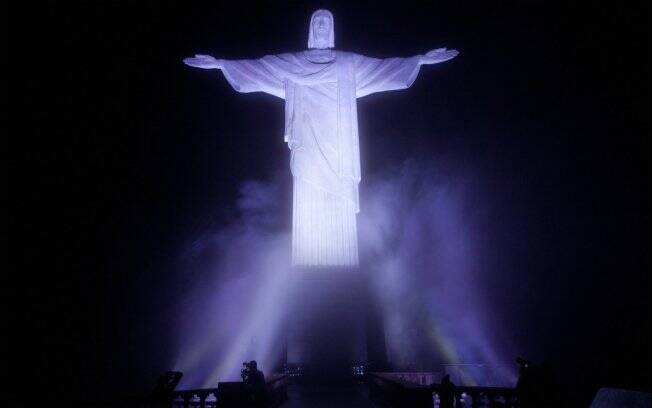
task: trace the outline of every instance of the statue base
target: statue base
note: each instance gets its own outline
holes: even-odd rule
[[[290,297],[287,332],[287,363],[301,365],[304,379],[321,382],[344,381],[353,378],[353,366],[364,365],[382,369],[386,362],[384,334],[380,314],[371,294],[369,277],[358,268],[330,267],[297,267],[294,271],[289,293]]]

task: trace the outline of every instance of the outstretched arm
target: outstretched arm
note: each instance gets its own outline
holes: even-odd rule
[[[392,58],[380,59],[367,57],[359,55],[355,55],[356,97],[362,97],[374,93],[379,92],[405,89],[410,87],[416,78],[421,65],[439,63],[455,57],[459,53],[455,50],[448,50],[443,48],[430,51],[424,55],[419,55],[407,58]]]
[[[225,59],[217,59],[209,55],[196,54],[194,57],[186,58],[182,61],[187,65],[202,69],[217,69],[221,70],[230,85],[238,92],[244,93],[255,92],[264,92],[281,98],[285,98],[285,93],[283,79],[283,69],[278,69],[277,56],[268,56],[257,59],[229,60]]]

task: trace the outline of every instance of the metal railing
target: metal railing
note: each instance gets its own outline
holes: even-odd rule
[[[173,391],[171,397],[170,406],[174,408],[214,408],[237,407],[245,407],[252,401],[249,401],[249,393],[243,382],[224,382],[218,384],[218,387],[213,388],[182,390]],[[267,389],[267,402],[266,406],[271,408],[277,407],[287,399],[287,386],[289,378],[287,375],[277,375],[271,377],[266,381]]]
[[[410,407],[417,408],[437,408],[439,405],[442,386],[433,382],[433,373],[402,372],[394,373],[373,372],[368,374],[369,398],[381,407],[394,408]],[[497,407],[514,408],[519,406],[516,397],[516,392],[514,388],[496,387],[456,386],[454,393],[456,407],[474,408],[487,407]]]

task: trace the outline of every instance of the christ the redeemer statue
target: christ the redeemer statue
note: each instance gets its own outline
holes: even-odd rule
[[[291,151],[290,165],[293,178],[293,207],[292,264],[296,266],[354,266],[358,264],[358,251],[356,215],[359,210],[358,184],[361,180],[356,99],[377,92],[409,88],[416,78],[421,65],[438,63],[454,58],[459,52],[441,48],[414,57],[378,59],[334,49],[334,21],[331,12],[317,9],[311,16],[309,31],[308,49],[300,52],[268,55],[258,59],[226,60],[204,55],[184,59],[184,64],[205,69],[221,69],[229,84],[239,93],[264,92],[285,100],[285,139]]]

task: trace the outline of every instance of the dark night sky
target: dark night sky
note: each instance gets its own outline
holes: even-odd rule
[[[13,270],[26,278],[22,308],[35,382],[45,381],[45,373],[61,369],[54,391],[70,387],[134,389],[147,382],[174,349],[168,303],[185,280],[174,272],[180,248],[207,225],[221,225],[231,216],[241,180],[269,178],[274,172],[287,170],[288,152],[282,141],[283,103],[265,94],[235,94],[218,71],[191,70],[180,59],[201,52],[225,58],[243,58],[304,48],[310,11],[324,6],[336,15],[336,47],[379,57],[412,55],[443,46],[459,49],[462,55],[449,63],[425,68],[410,90],[365,98],[359,108],[365,175],[415,156],[423,160],[435,155],[482,174],[484,183],[499,197],[506,228],[496,231],[505,268],[496,270],[494,293],[500,295],[499,307],[512,311],[515,336],[579,374],[578,383],[650,388],[650,175],[650,5],[528,1],[452,2],[429,6],[403,1],[384,6],[376,2],[288,2],[183,4],[96,2],[74,7],[53,2],[20,12],[12,43],[21,73],[15,76],[20,93],[15,100],[23,125],[9,159],[17,211],[8,216],[10,225],[22,232],[10,246],[21,267]],[[515,278],[509,271],[529,269]]]

